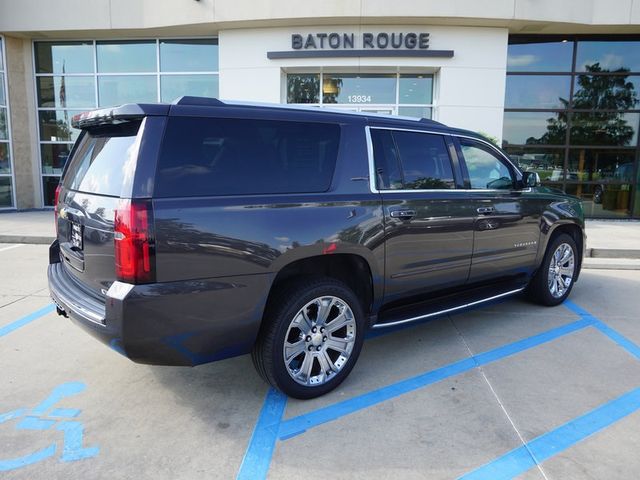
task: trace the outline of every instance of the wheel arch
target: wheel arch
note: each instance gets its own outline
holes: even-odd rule
[[[583,226],[578,222],[570,220],[566,220],[562,221],[559,221],[553,224],[546,233],[541,236],[541,244],[538,253],[537,264],[537,268],[540,268],[545,254],[549,245],[553,240],[557,236],[564,233],[572,237],[575,242],[577,247],[578,263],[578,267],[576,273],[575,281],[577,281],[581,270],[582,262],[585,256],[586,240]]]

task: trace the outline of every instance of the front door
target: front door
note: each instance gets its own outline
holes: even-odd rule
[[[526,200],[522,191],[517,189],[517,180],[515,168],[497,150],[485,143],[474,139],[459,137],[458,142],[458,151],[463,160],[461,165],[470,189],[468,197],[475,211],[474,234],[474,245],[469,282],[474,282],[529,274],[534,267],[537,253],[540,231],[540,209],[538,203],[530,198]]]
[[[428,292],[464,284],[468,277],[471,260],[474,218],[462,191],[455,189],[461,182],[461,177],[449,154],[449,141],[447,135],[414,131],[371,128],[371,134],[375,161],[376,185],[381,195],[384,208],[385,238],[385,303],[410,295],[418,295]]]

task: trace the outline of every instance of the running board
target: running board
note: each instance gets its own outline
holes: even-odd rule
[[[374,324],[372,328],[377,329],[400,325],[430,318],[469,308],[516,294],[523,291],[526,287],[520,287],[497,294],[493,294],[492,296],[481,298],[461,304],[448,307],[427,313],[403,318],[391,319]],[[415,310],[415,306],[411,309]]]

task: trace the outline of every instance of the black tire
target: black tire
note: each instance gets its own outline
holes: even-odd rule
[[[318,397],[336,388],[348,375],[355,364],[363,345],[365,330],[365,318],[360,303],[354,293],[344,283],[328,278],[310,278],[293,282],[283,286],[270,298],[259,334],[252,353],[252,359],[258,373],[273,387],[294,398],[307,399]],[[288,334],[300,339],[307,345],[314,348],[312,344],[303,339],[310,338],[292,324],[299,311],[313,301],[322,297],[337,297],[342,306],[347,305],[352,314],[347,335],[353,334],[355,328],[354,339],[349,338],[352,348],[348,357],[335,373],[331,368],[326,375],[322,372],[320,360],[315,360],[315,351],[310,356],[313,368],[320,371],[316,377],[320,376],[324,377],[323,383],[312,385],[304,385],[295,380],[289,372],[289,368],[285,364],[284,355],[285,339]],[[332,307],[326,319],[333,321],[339,311]],[[299,354],[307,358],[306,346],[305,351]],[[313,306],[306,312],[313,314]],[[286,338],[290,345],[291,338]],[[295,336],[298,330],[300,337]],[[331,354],[335,355],[334,351],[330,350]],[[308,378],[312,376],[310,371]]]
[[[561,303],[567,298],[571,291],[575,282],[576,275],[579,264],[579,256],[576,244],[573,238],[567,234],[561,234],[552,238],[548,245],[541,265],[528,286],[526,293],[527,297],[532,301],[539,304],[547,306],[555,306]],[[555,294],[552,290],[553,288],[550,284],[549,271],[554,265],[553,256],[561,245],[566,245],[571,248],[573,257],[571,280],[568,286],[561,292],[555,284]],[[561,277],[562,281],[566,283],[566,277]],[[564,267],[569,268],[566,261]]]

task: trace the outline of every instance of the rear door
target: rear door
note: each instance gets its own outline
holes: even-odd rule
[[[408,130],[375,128],[371,126],[370,131],[373,149],[377,189],[383,201],[385,227],[385,303],[404,297],[464,284],[468,277],[472,250],[474,216],[463,191],[455,188],[461,183],[456,163],[451,161],[449,135]]]
[[[66,270],[82,289],[98,296],[103,296],[115,278],[114,245],[114,212],[118,205],[124,184],[128,184],[135,170],[138,150],[136,141],[140,126],[139,121],[93,127],[83,131],[76,145],[62,178],[58,204],[57,236],[60,244],[61,260]]]
[[[473,206],[475,216],[474,229],[474,243],[469,282],[475,282],[529,274],[535,265],[540,231],[540,204],[518,188],[518,173],[510,162],[500,154],[498,150],[484,142],[472,138],[458,137],[457,144],[462,168],[469,191],[469,204]]]

